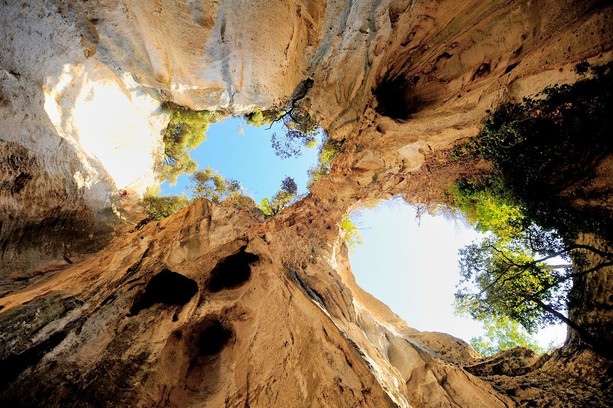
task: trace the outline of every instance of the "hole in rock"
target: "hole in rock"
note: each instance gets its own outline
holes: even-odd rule
[[[467,225],[459,215],[451,213],[440,215],[418,214],[417,209],[401,199],[397,198],[379,203],[376,207],[357,209],[349,217],[357,227],[362,243],[354,242],[354,249],[349,253],[351,266],[357,282],[362,288],[386,304],[411,327],[423,331],[432,331],[446,333],[469,342],[477,336],[484,336],[486,332],[481,322],[459,315],[454,308],[456,286],[460,280],[459,256],[458,251],[484,236]],[[532,339],[542,348],[563,344],[567,328],[563,325],[553,325],[540,330]]]
[[[417,110],[417,106],[418,100],[412,94],[412,87],[408,79],[402,76],[392,77],[386,76],[379,85],[373,92],[377,101],[377,106],[376,111],[380,114],[396,120],[405,120],[409,118],[411,114]]]
[[[200,327],[200,332],[196,345],[200,356],[210,356],[218,354],[227,346],[234,336],[233,330],[231,328],[227,327],[219,320],[215,318],[208,318],[203,321]]]
[[[21,172],[14,180],[14,181],[13,185],[11,189],[11,193],[14,195],[18,194],[25,188],[27,184],[32,178],[32,177],[29,173],[25,172]]]
[[[251,272],[250,264],[260,259],[257,255],[246,252],[244,246],[235,254],[229,256],[219,261],[213,269],[206,285],[207,291],[216,292],[226,289],[236,288],[244,284],[250,278]]]
[[[226,371],[221,371],[224,364],[221,357],[222,351],[233,344],[236,337],[234,329],[224,318],[217,315],[208,315],[198,320],[191,322],[172,332],[161,354],[160,360],[162,367],[166,367],[169,374],[183,385],[189,394],[194,393],[206,395],[216,390]]]
[[[150,307],[158,303],[170,305],[185,305],[197,293],[198,289],[197,283],[193,280],[181,274],[165,269],[151,278],[145,289],[135,300],[130,310],[130,315],[136,315],[142,310]]]
[[[243,196],[252,197],[266,215],[273,215],[295,202],[307,193],[310,184],[329,170],[332,157],[330,150],[336,149],[337,145],[328,141],[325,133],[306,112],[300,109],[296,109],[289,113],[285,110],[257,110],[242,117],[219,118],[223,115],[215,112],[217,123],[210,123],[198,130],[202,144],[195,143],[194,149],[187,152],[193,163],[188,165],[167,157],[165,168],[161,170],[162,175],[171,174],[161,186],[162,195],[184,196],[185,200],[203,198],[216,202],[228,199],[239,199]]]

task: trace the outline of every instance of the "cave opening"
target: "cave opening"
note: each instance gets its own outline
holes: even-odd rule
[[[233,330],[225,325],[217,318],[210,317],[204,320],[199,327],[199,333],[197,341],[197,349],[200,356],[212,356],[220,353],[230,342],[234,336]]]
[[[211,292],[218,292],[225,289],[233,289],[241,286],[248,281],[251,275],[251,264],[259,259],[259,256],[245,251],[244,246],[236,253],[224,258],[218,262],[211,272],[210,276],[206,284],[207,290]]]
[[[387,75],[373,91],[377,104],[376,111],[380,114],[400,121],[409,119],[412,113],[417,110],[419,101],[416,97],[412,95],[412,87],[420,80],[419,75],[409,79],[401,75],[395,76]]]
[[[411,327],[421,331],[436,331],[450,334],[472,344],[487,336],[487,328],[480,322],[460,313],[454,308],[456,287],[460,280],[459,251],[484,236],[464,221],[460,215],[445,211],[433,215],[420,213],[418,208],[408,204],[400,197],[381,202],[371,208],[361,208],[352,212],[349,217],[357,228],[361,239],[353,245],[354,249],[349,253],[351,267],[359,286],[386,304]],[[561,346],[566,337],[566,325],[556,324],[540,329],[531,339],[542,349],[549,349],[553,346]]]
[[[327,136],[308,114],[301,111],[295,114],[289,119],[283,116],[283,111],[256,110],[243,116],[225,117],[214,123],[210,123],[203,131],[206,135],[201,143],[189,152],[195,163],[195,167],[179,175],[176,180],[164,181],[161,186],[161,192],[165,195],[185,196],[189,198],[205,198],[215,202],[239,195],[252,198],[267,215],[272,215],[306,195],[311,183],[322,173],[320,159]]]
[[[136,297],[130,310],[130,315],[136,315],[141,311],[159,303],[169,305],[185,305],[198,291],[198,286],[195,281],[178,273],[165,269],[152,277],[145,288],[143,292]]]

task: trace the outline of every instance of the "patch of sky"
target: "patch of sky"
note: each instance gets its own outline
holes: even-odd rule
[[[480,234],[460,221],[452,220],[442,216],[422,215],[418,218],[416,208],[397,198],[381,203],[372,209],[364,208],[353,212],[350,217],[358,227],[362,241],[350,255],[350,263],[358,284],[367,291],[387,305],[413,328],[423,331],[435,331],[447,333],[467,341],[474,337],[484,335],[482,324],[469,318],[455,315],[453,306],[455,287],[459,281],[458,250],[480,237]],[[556,325],[545,328],[538,332],[535,339],[541,348],[548,348],[550,344],[561,345],[566,337],[566,325]]]
[[[256,127],[248,125],[242,117],[231,117],[209,126],[206,136],[206,140],[189,153],[199,166],[199,171],[209,166],[226,178],[239,181],[244,190],[244,194],[250,196],[258,203],[264,198],[273,196],[279,189],[282,181],[286,176],[293,177],[298,187],[298,194],[307,194],[308,169],[317,164],[318,152],[323,139],[320,133],[317,137],[317,145],[311,148],[303,147],[301,156],[283,159],[277,156],[271,145],[271,137],[274,132],[282,136],[285,132],[283,125],[280,121],[273,124],[271,128],[267,125]],[[189,175],[181,175],[176,185],[172,186],[166,181],[161,185],[161,192],[165,195],[173,195],[190,194],[186,188],[190,183]]]

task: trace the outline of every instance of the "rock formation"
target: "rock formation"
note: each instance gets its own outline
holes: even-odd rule
[[[433,202],[462,169],[446,160],[445,152],[457,140],[476,135],[486,110],[503,100],[518,100],[551,84],[576,81],[573,65],[585,59],[597,64],[611,60],[613,8],[605,0],[481,1],[352,1],[192,0],[9,1],[0,4],[0,209],[0,400],[3,406],[233,406],[412,407],[611,406],[611,361],[591,351],[573,336],[551,356],[537,357],[524,350],[513,350],[489,359],[480,359],[466,343],[442,333],[422,333],[410,328],[389,309],[355,284],[338,224],[342,217],[361,203],[400,194],[411,203]],[[316,182],[307,198],[269,219],[249,203],[198,201],[170,217],[134,230],[131,205],[147,186],[155,184],[154,169],[161,152],[161,133],[168,119],[158,108],[163,100],[198,109],[220,109],[236,115],[288,101],[308,78],[314,82],[303,101],[333,139],[345,142],[330,174]],[[581,286],[599,296],[579,303],[571,312],[610,324],[612,271],[607,269],[596,283]],[[610,167],[603,167],[597,181],[611,187]],[[130,197],[122,199],[118,189],[129,191]]]

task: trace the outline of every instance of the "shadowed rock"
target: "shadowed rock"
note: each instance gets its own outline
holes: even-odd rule
[[[239,287],[245,283],[251,276],[251,264],[259,259],[257,255],[246,252],[244,246],[235,254],[229,256],[218,262],[211,272],[211,275],[206,285],[207,290],[211,292],[218,292],[224,289],[230,289]]]
[[[157,303],[172,305],[184,305],[197,293],[198,287],[195,281],[178,273],[165,269],[156,275],[150,280],[145,289],[135,300],[130,310],[130,315],[136,315],[142,310],[150,307]]]

